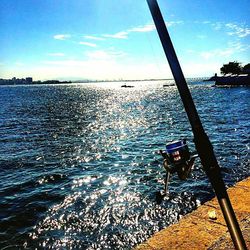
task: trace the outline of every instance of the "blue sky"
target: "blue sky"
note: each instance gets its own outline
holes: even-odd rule
[[[36,80],[55,79],[123,79],[168,78],[172,77],[147,5],[146,0],[121,0],[117,1],[109,0],[0,0],[0,78],[24,77],[31,76]],[[224,0],[220,1],[210,0],[177,0],[173,1],[157,0],[161,9],[180,62],[186,77],[209,76],[219,72],[222,65],[230,61],[238,61],[245,64],[250,62],[250,0]]]

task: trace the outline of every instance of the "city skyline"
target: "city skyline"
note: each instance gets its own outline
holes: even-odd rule
[[[72,1],[61,0],[59,4],[52,0],[27,0],[23,1],[13,0],[1,0],[0,5],[1,23],[0,34],[1,40],[0,78],[24,77],[29,76],[36,80],[56,79],[63,80],[88,79],[120,79],[173,78],[171,74],[149,11],[146,1],[135,1],[129,0],[116,2],[109,0],[105,1],[95,0],[76,0]],[[235,60],[245,64],[250,62],[250,21],[249,14],[250,4],[248,0],[231,1],[220,1],[208,0],[201,2],[197,0],[193,1],[168,1],[158,0],[161,9],[184,73],[185,77],[210,76],[219,71],[223,64]]]

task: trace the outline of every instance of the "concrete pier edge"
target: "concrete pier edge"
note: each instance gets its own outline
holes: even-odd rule
[[[187,250],[192,249],[202,250],[203,249],[225,249],[229,250],[234,248],[232,241],[218,203],[216,198],[213,199],[205,203],[192,212],[183,217],[179,222],[168,227],[156,233],[144,243],[137,246],[134,250],[146,250],[183,249]],[[248,248],[250,250],[250,177],[237,183],[232,187],[227,190],[238,221]]]

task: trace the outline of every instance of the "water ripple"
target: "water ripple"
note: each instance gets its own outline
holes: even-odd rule
[[[165,142],[187,137],[191,150],[194,150],[191,130],[177,91],[175,87],[162,88],[162,83],[135,83],[135,89],[121,89],[119,85],[107,83],[83,85],[46,86],[9,86],[1,87],[0,98],[0,143],[0,203],[0,224],[1,232],[0,247],[8,249],[17,248],[38,249],[129,249],[144,241],[154,233],[176,222],[183,216],[214,195],[198,159],[188,181],[182,182],[174,175],[171,180],[170,193],[159,206],[156,202],[155,193],[163,188],[164,172],[161,166],[161,157],[155,152],[164,147]],[[193,83],[190,88],[205,128],[213,144],[227,187],[249,175],[249,150],[250,146],[249,131],[250,124],[249,107],[249,88],[222,89],[212,88],[211,84]]]

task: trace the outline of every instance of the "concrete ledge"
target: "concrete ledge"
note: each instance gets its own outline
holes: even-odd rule
[[[178,249],[178,250],[185,249],[185,250],[194,249],[200,250],[205,249],[234,249],[228,230],[216,198],[213,198],[212,200],[205,203],[196,210],[185,216],[176,224],[170,226],[156,233],[144,243],[139,245],[134,249],[139,250]],[[236,184],[235,186],[228,189],[228,194],[244,236],[248,248],[250,249],[250,176],[248,178]],[[213,213],[216,215],[214,219]]]

